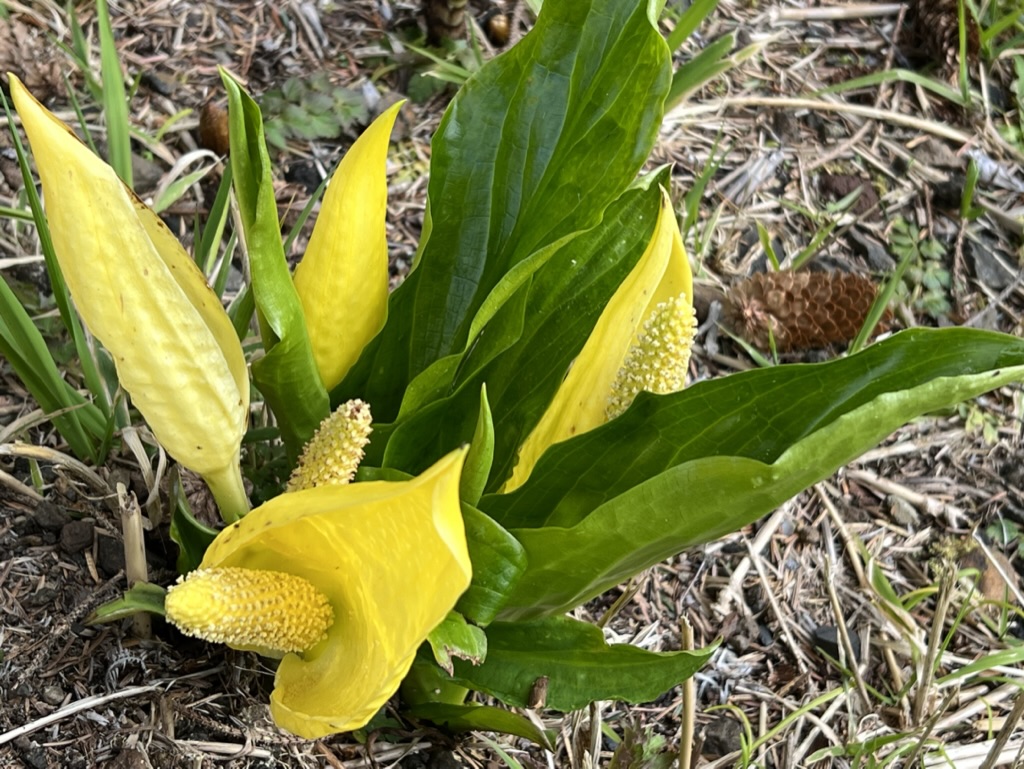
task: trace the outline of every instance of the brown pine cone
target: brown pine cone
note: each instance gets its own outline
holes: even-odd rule
[[[856,337],[877,294],[877,287],[870,279],[856,274],[782,271],[755,275],[734,286],[726,295],[723,311],[723,321],[729,330],[760,349],[769,350],[769,328],[779,352],[820,348],[839,343],[848,343]],[[889,317],[888,310],[881,321],[883,329]]]
[[[427,41],[432,45],[438,45],[446,40],[462,39],[466,33],[465,12],[467,0],[423,0],[423,7],[427,29]]]
[[[944,72],[947,77],[954,78],[959,70],[959,20],[957,0],[910,0],[907,11],[905,31],[907,46],[937,64]],[[979,30],[969,10],[965,14],[967,29],[967,51],[968,63],[971,67],[977,63],[980,49]]]

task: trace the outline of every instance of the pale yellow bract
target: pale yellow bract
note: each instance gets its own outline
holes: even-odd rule
[[[606,305],[588,339],[540,420],[519,449],[516,466],[501,491],[510,492],[525,483],[543,452],[552,445],[593,429],[625,410],[639,390],[652,386],[661,394],[670,391],[669,382],[681,386],[689,358],[689,347],[694,328],[692,302],[692,275],[669,196],[662,190],[662,202],[652,237],[643,255]],[[661,340],[652,340],[649,334],[668,329],[675,338],[664,342],[672,345],[671,360],[657,362],[657,371],[623,371],[626,366],[651,367]],[[661,315],[667,307],[673,317]]]
[[[160,219],[123,184],[111,167],[94,155],[63,123],[36,101],[16,76],[10,75],[11,94],[29,140],[42,184],[48,221],[57,259],[77,309],[87,327],[111,353],[121,383],[163,447],[181,464],[201,475],[210,486],[224,515],[233,520],[249,509],[239,469],[240,442],[248,421],[249,381],[245,359],[230,319],[200,270]]]
[[[377,117],[344,155],[327,188],[308,247],[294,274],[294,284],[302,304],[314,357],[326,389],[331,390],[339,383],[358,358],[364,347],[383,327],[387,317],[388,257],[385,224],[387,201],[386,161],[390,135],[402,102],[398,102]]]

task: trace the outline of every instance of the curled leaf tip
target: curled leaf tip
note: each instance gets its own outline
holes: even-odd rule
[[[629,350],[619,371],[610,396],[606,414],[609,421],[623,413],[631,404],[639,392],[645,391],[657,394],[673,393],[683,389],[697,324],[692,304],[685,294],[680,294],[657,304],[644,325],[643,329]]]
[[[288,492],[328,485],[341,485],[349,483],[354,476],[364,455],[364,450],[372,430],[372,418],[369,405],[363,401],[356,399],[345,402],[322,422],[316,433],[304,449],[287,485]]]
[[[235,567],[200,569],[179,580],[167,593],[165,605],[166,618],[187,635],[240,648],[251,648],[279,654],[304,652],[323,640],[334,620],[334,613],[327,597],[306,579],[289,573]]]

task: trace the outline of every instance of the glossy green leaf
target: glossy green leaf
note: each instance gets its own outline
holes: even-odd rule
[[[473,573],[472,583],[456,605],[456,610],[478,625],[484,626],[491,622],[504,605],[526,567],[526,560],[522,547],[514,537],[486,515],[466,504],[462,504],[462,510]]]
[[[636,703],[654,700],[673,686],[692,676],[710,656],[713,646],[700,650],[655,653],[626,644],[606,645],[601,630],[594,625],[566,617],[554,617],[535,622],[494,623],[487,629],[488,655],[483,665],[478,667],[456,660],[454,681],[470,688],[495,696],[507,704],[520,707],[528,706],[535,685],[542,677],[547,679],[546,708],[562,711],[576,710],[595,700],[620,700]]]
[[[453,610],[428,636],[427,640],[433,652],[435,663],[450,674],[452,670],[452,658],[465,659],[473,664],[480,664],[486,657],[487,644],[486,637],[482,629],[467,622],[463,616]]]
[[[557,613],[575,606],[662,559],[745,526],[878,443],[899,426],[920,415],[949,406],[1024,377],[1024,340],[1001,334],[966,329],[914,330],[901,333],[856,355],[822,364],[782,366],[737,374],[698,384],[670,396],[642,396],[620,419],[548,450],[525,486],[511,495],[485,495],[480,507],[508,527],[525,547],[529,566],[500,617],[519,620]]]
[[[376,440],[387,441],[387,462],[412,473],[460,443],[470,439],[478,389],[485,382],[495,424],[495,449],[488,489],[495,489],[511,470],[517,448],[547,407],[570,365],[586,341],[603,308],[644,251],[654,225],[660,203],[659,185],[667,181],[667,169],[648,175],[609,206],[598,226],[564,243],[540,265],[523,290],[497,310],[479,338],[451,368],[452,393],[436,393],[437,400],[374,436]]]
[[[517,736],[531,741],[547,750],[554,750],[554,734],[542,730],[525,717],[504,709],[476,704],[459,705],[443,703],[426,703],[409,708],[405,714],[416,719],[426,720],[445,727],[454,732],[481,731],[495,732]]]
[[[157,585],[145,582],[139,582],[127,590],[122,597],[106,603],[99,607],[88,616],[85,621],[85,625],[91,625],[115,622],[132,616],[141,612],[145,612],[160,615],[164,615],[164,600],[166,593],[165,589]]]
[[[460,481],[460,498],[468,504],[473,505],[477,504],[484,490],[492,466],[494,449],[494,431],[493,420],[487,397],[486,384],[480,388],[480,401],[477,423]]]
[[[177,571],[181,574],[185,574],[199,567],[206,550],[216,537],[218,531],[198,521],[192,512],[182,487],[179,474],[176,469],[172,469],[170,499],[171,519],[169,527],[169,535],[179,548],[179,553],[176,562]]]
[[[251,364],[255,383],[277,418],[286,448],[293,461],[324,418],[330,414],[330,403],[314,359],[301,304],[284,255],[269,159],[263,134],[262,119],[258,106],[230,75],[223,71],[222,78],[228,94],[232,170],[252,276],[252,283],[265,355]]]
[[[534,29],[511,50],[492,61],[466,83],[449,108],[433,141],[428,219],[416,268],[392,296],[387,325],[333,397],[337,401],[356,396],[368,399],[381,422],[395,419],[405,385],[433,362],[464,347],[474,314],[509,268],[550,243],[596,224],[606,206],[619,196],[643,164],[655,140],[671,75],[668,48],[648,17],[648,4],[627,0],[580,0],[546,5]]]

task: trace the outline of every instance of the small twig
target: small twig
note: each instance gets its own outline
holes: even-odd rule
[[[763,585],[765,594],[779,623],[780,629],[801,673],[806,674],[809,669],[805,661],[800,648],[790,631],[786,613],[781,608],[764,571],[763,567],[753,546],[748,543],[749,551],[749,560],[754,566]]]
[[[84,479],[97,492],[105,498],[111,494],[107,483],[88,467],[78,460],[47,447],[17,442],[13,443],[0,445],[0,456],[8,456],[39,460],[57,465],[71,470]]]
[[[995,740],[985,760],[979,769],[993,769],[996,765],[1002,752],[1013,733],[1018,723],[1024,715],[1024,693],[1017,696],[1012,709]]]
[[[139,686],[112,693],[87,697],[71,703],[50,714],[24,725],[0,734],[0,746],[20,737],[31,733],[81,712],[93,709],[109,702],[132,697],[160,690],[164,684],[159,683],[143,686]]]
[[[904,7],[902,3],[850,3],[839,7],[797,8],[789,8],[773,9],[770,13],[773,22],[795,21],[799,22],[812,21],[826,21],[856,19],[893,15],[897,13]]]
[[[926,653],[919,663],[918,681],[913,706],[913,721],[916,726],[921,724],[925,716],[926,707],[932,694],[932,684],[939,653],[939,647],[943,639],[943,629],[952,598],[951,590],[955,577],[955,573],[952,567],[946,566],[939,578],[938,589],[932,623],[932,628]]]
[[[840,112],[904,126],[935,135],[962,144],[967,144],[973,141],[973,137],[939,122],[924,120],[913,116],[861,105],[805,98],[731,97],[720,100],[707,102],[697,105],[687,105],[673,109],[664,119],[667,124],[684,122],[689,118],[735,108],[758,107],[781,109],[803,109],[833,112]]]
[[[44,501],[44,497],[31,487],[23,483],[13,476],[0,469],[0,484],[7,487],[16,493],[34,500],[38,502]]]
[[[934,715],[930,717],[918,740],[917,744],[904,765],[909,767],[917,765],[916,760],[930,736],[935,732],[940,719],[942,715],[950,706],[955,696],[955,692],[950,692],[943,701],[943,703]]]
[[[824,582],[836,621],[836,626],[841,643],[840,649],[843,653],[853,675],[866,713],[871,711],[871,700],[860,668],[861,660],[857,659],[854,652],[846,622],[834,583],[835,571],[835,565],[829,556],[825,560],[825,577]]]
[[[723,590],[718,601],[714,607],[714,611],[720,616],[727,616],[730,612],[730,608],[734,602],[741,603],[742,585],[752,565],[751,557],[748,553],[733,572],[728,584]],[[783,507],[779,509],[766,521],[749,547],[749,552],[758,553],[764,549],[785,518],[789,508],[789,502]]]
[[[695,727],[696,684],[692,676],[682,683],[680,720],[679,757],[678,763],[680,769],[691,769],[693,762],[692,752]],[[682,651],[692,651],[694,647],[694,640],[693,627],[684,615],[680,620],[681,646]]]
[[[140,582],[148,582],[148,570],[144,539],[142,514],[135,495],[128,492],[123,483],[117,483],[116,488],[122,528],[125,559],[125,571],[129,588]],[[147,639],[152,637],[152,627],[150,615],[145,612],[137,612],[132,619],[133,633],[140,638]]]
[[[962,508],[952,505],[943,503],[933,498],[911,490],[905,486],[881,477],[867,470],[861,470],[847,469],[847,477],[872,487],[880,492],[898,497],[930,515],[937,517],[944,515],[952,527],[957,528],[959,520],[965,516],[965,512]]]

